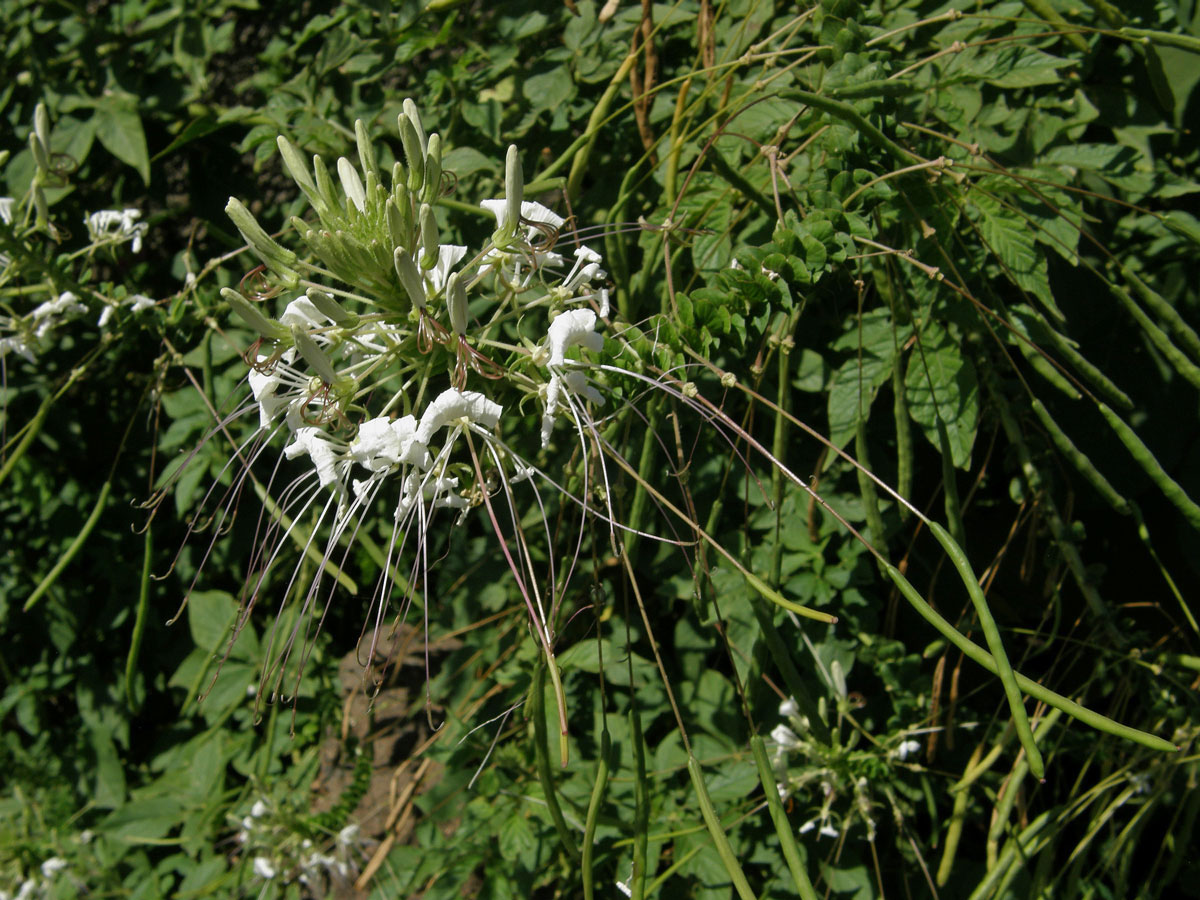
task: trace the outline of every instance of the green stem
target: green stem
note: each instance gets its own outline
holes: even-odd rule
[[[530,714],[533,720],[535,737],[534,742],[538,777],[542,787],[547,807],[563,848],[573,862],[579,862],[579,853],[572,842],[572,836],[563,816],[558,800],[549,759],[548,732],[546,721],[544,697],[547,669],[554,662],[543,657],[537,668],[530,700]]]
[[[138,712],[140,705],[135,695],[134,677],[143,639],[149,604],[149,591],[151,579],[152,549],[152,524],[147,523],[144,536],[144,552],[138,603],[129,651],[127,657],[125,671],[125,690],[127,707],[134,715]]]

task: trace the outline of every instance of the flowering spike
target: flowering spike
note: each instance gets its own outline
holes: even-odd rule
[[[466,333],[468,320],[466,291],[458,272],[454,272],[449,275],[446,286],[447,294],[447,302],[452,330],[456,335],[461,336]]]
[[[505,189],[506,195],[506,218],[503,229],[504,236],[510,239],[516,235],[522,210],[523,192],[524,183],[519,152],[515,145],[510,145],[507,152],[506,161]]]
[[[394,253],[394,263],[397,274],[414,307],[420,310],[424,310],[426,305],[426,298],[424,286],[420,273],[414,261],[403,248],[397,247]]]
[[[284,326],[266,316],[251,304],[236,290],[229,288],[222,288],[221,295],[231,306],[241,319],[249,326],[265,338],[280,340],[288,338],[291,334]]]
[[[293,268],[297,261],[296,255],[273,240],[257,222],[254,217],[238,199],[231,197],[226,205],[226,212],[233,221],[239,232],[259,258],[274,272],[281,277],[288,288],[295,288],[299,282],[299,277]]]

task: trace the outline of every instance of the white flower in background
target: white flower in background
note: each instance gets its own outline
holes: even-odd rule
[[[920,750],[920,743],[912,739],[905,739],[894,752],[895,756],[898,760],[903,761]]]
[[[92,241],[96,243],[120,243],[131,240],[131,251],[138,254],[142,248],[142,240],[148,228],[147,224],[137,221],[141,216],[140,210],[129,208],[122,210],[105,210],[89,214],[84,218]]]
[[[823,837],[837,838],[840,832],[831,825],[828,819],[824,819],[814,818],[803,824],[798,829],[798,833],[803,834],[807,833],[819,825],[818,836]]]
[[[799,715],[799,708],[797,703],[794,698],[790,697],[780,703],[779,710],[780,717],[791,718]]]
[[[0,197],[0,220],[5,224],[11,225],[13,220],[13,212],[15,204],[14,198],[10,197]]]
[[[30,363],[36,363],[35,347],[27,338],[19,334],[0,339],[0,361],[11,351],[21,356]]]
[[[595,352],[602,351],[604,344],[604,338],[595,331],[596,315],[591,309],[575,309],[561,313],[549,326],[547,340],[545,365],[551,370],[551,378],[545,390],[545,410],[542,421],[541,436],[543,448],[548,446],[556,414],[564,404],[573,407],[567,394],[580,396],[598,405],[604,402],[603,396],[587,382],[586,376],[581,371],[567,371],[568,360],[565,353],[572,347],[580,346]]]
[[[67,867],[67,861],[59,857],[51,857],[43,862],[40,867],[43,877],[51,881],[57,873]]]
[[[263,856],[257,856],[253,862],[253,870],[255,875],[264,880],[271,880],[275,878],[277,874],[276,870],[269,859]]]
[[[105,328],[118,308],[127,307],[133,313],[138,313],[145,309],[155,306],[156,301],[142,294],[134,294],[117,303],[107,303],[102,310],[97,322],[98,327]]]

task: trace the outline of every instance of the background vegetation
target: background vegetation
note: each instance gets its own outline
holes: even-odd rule
[[[769,2],[277,4],[227,0],[196,8],[151,0],[79,5],[2,2],[6,67],[0,90],[11,220],[0,224],[3,454],[0,458],[0,889],[11,896],[337,896],[354,883],[378,896],[460,897],[1189,896],[1197,893],[1197,629],[1200,360],[1195,82],[1200,81],[1200,12],[1191,1],[1109,2]],[[294,247],[288,216],[305,209],[275,150],[280,133],[307,153],[353,157],[354,121],[361,118],[385,155],[402,156],[394,122],[407,96],[443,139],[455,189],[438,204],[443,239],[477,243],[491,225],[477,201],[503,195],[504,148],[521,146],[527,179],[604,254],[614,301],[609,331],[639,350],[644,376],[680,392],[619,384],[607,425],[614,509],[627,525],[679,543],[629,539],[617,554],[606,528],[563,505],[549,513],[568,540],[542,550],[568,560],[585,534],[554,647],[568,702],[569,764],[560,769],[544,660],[482,516],[429,537],[439,560],[419,613],[386,635],[392,666],[356,651],[390,523],[377,523],[351,549],[294,698],[256,698],[275,626],[299,616],[283,564],[231,650],[226,647],[253,560],[261,498],[248,489],[223,533],[187,535],[193,512],[255,423],[211,429],[246,396],[244,353],[255,338],[220,297],[256,266],[223,209],[232,195]],[[993,617],[1016,671],[1146,736],[1111,733],[1026,696],[1046,775],[1036,779],[1001,684],[913,608],[914,595],[979,644]],[[88,233],[87,214],[132,208],[148,226],[137,245]],[[584,467],[567,443],[545,452],[571,478]],[[53,313],[35,313],[68,290],[85,311]],[[838,618],[835,626],[800,617],[770,597]],[[45,159],[29,141],[43,103]],[[316,565],[291,546],[304,581]]]

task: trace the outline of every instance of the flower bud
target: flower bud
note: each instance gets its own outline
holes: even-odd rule
[[[425,179],[422,199],[429,204],[437,201],[441,188],[441,163],[442,149],[440,136],[435,133],[429,136],[428,143],[428,151],[425,158]]]
[[[47,148],[35,132],[31,132],[29,138],[29,145],[36,165],[39,172],[50,172],[50,161]]]
[[[465,335],[467,328],[468,318],[466,289],[458,272],[454,272],[449,275],[446,287],[447,295],[447,303],[452,330],[456,336]]]
[[[400,248],[408,246],[408,236],[404,217],[394,197],[390,197],[387,201],[385,206],[386,220],[389,237],[394,247]]]
[[[293,180],[302,191],[319,216],[324,216],[326,211],[325,204],[320,197],[307,165],[297,148],[282,135],[277,138],[277,144],[286,169]]]
[[[48,154],[51,145],[50,138],[50,125],[48,113],[45,104],[39,102],[35,108],[34,125],[34,132]]]
[[[337,167],[342,187],[347,198],[360,213],[365,212],[366,194],[360,177],[351,164],[345,157],[340,157],[337,163]],[[347,206],[347,212],[351,211]]]
[[[338,198],[334,183],[326,165],[320,155],[313,155],[313,166],[316,186],[325,208],[324,214],[318,209],[323,222],[330,227],[325,217],[342,208],[342,205]]]
[[[427,141],[420,117],[418,109],[414,101],[410,98],[406,98],[402,103],[403,113],[412,125],[420,146],[422,157],[427,153],[428,149]]]
[[[425,152],[420,139],[410,119],[402,115],[397,119],[402,143],[409,170],[407,184],[409,190],[419,194],[424,184],[424,168]]]
[[[287,287],[294,288],[299,284],[299,276],[293,268],[297,261],[296,255],[277,243],[262,229],[253,216],[238,199],[231,197],[226,205],[226,213],[233,221],[239,232],[259,258],[276,274],[282,279]]]
[[[355,123],[355,134],[360,166],[365,177],[374,174],[378,181],[379,171],[371,140],[364,123],[359,118]]]
[[[420,310],[424,310],[426,306],[426,298],[423,280],[417,267],[411,256],[402,248],[398,246],[394,253],[394,263],[397,274],[414,307]]]
[[[267,317],[235,290],[230,288],[222,288],[221,295],[231,306],[236,313],[246,324],[265,338],[276,340],[286,339],[290,334],[287,328],[276,321]]]

